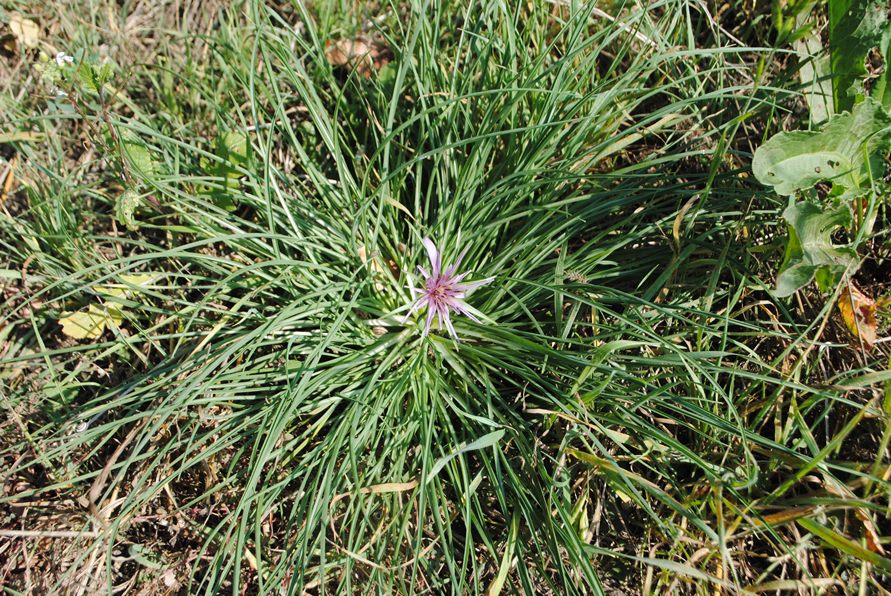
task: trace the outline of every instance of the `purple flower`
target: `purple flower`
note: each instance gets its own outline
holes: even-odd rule
[[[409,284],[414,300],[408,313],[403,320],[403,324],[415,312],[426,306],[427,316],[422,337],[426,336],[430,330],[434,317],[438,318],[439,328],[446,327],[453,338],[457,340],[457,335],[450,319],[450,312],[454,311],[465,315],[479,324],[479,320],[471,311],[471,307],[464,302],[465,295],[474,289],[490,283],[496,278],[492,277],[477,281],[461,283],[472,271],[456,274],[456,270],[467,250],[463,251],[455,262],[443,269],[441,265],[441,255],[430,238],[424,238],[423,243],[427,251],[431,265],[430,272],[419,266],[420,272],[425,279],[424,289],[418,289]]]

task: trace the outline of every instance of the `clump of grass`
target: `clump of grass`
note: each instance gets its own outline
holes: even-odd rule
[[[4,255],[30,282],[10,295],[5,313],[8,477],[17,483],[4,502],[71,501],[68,529],[83,529],[64,567],[47,574],[48,589],[164,582],[194,591],[495,592],[568,593],[647,587],[672,592],[782,584],[802,588],[857,581],[868,587],[886,579],[885,558],[869,558],[851,535],[867,540],[887,484],[873,443],[849,462],[836,451],[864,428],[889,436],[881,413],[859,369],[839,377],[819,371],[836,346],[821,341],[816,326],[768,295],[761,253],[772,254],[779,202],[743,177],[747,120],[764,121],[794,95],[757,79],[754,63],[772,55],[731,43],[703,10],[666,0],[604,16],[594,9],[553,4],[391,5],[372,20],[351,22],[342,7],[274,9],[257,1],[223,12],[199,55],[132,67],[80,117],[63,101],[16,103],[17,125],[39,127],[55,139],[90,138],[98,154],[73,166],[61,147],[18,146],[31,167],[21,217],[4,216]],[[478,278],[497,278],[468,299],[489,321],[454,320],[461,343],[403,320],[426,235],[435,239],[449,260],[467,246],[465,262]],[[59,336],[58,316],[92,303],[119,308],[124,318],[94,342],[73,342]],[[361,30],[387,48],[393,59],[362,69],[331,65],[325,48]],[[125,189],[140,193],[135,231],[123,232],[113,207]],[[112,132],[141,146],[155,165],[135,168],[132,153],[104,137]],[[116,297],[101,291],[137,272],[151,281]],[[219,144],[245,138],[235,160]],[[860,519],[856,532],[835,523]]]

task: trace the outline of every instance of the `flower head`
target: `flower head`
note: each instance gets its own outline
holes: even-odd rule
[[[74,62],[74,57],[67,55],[63,52],[58,52],[54,58],[57,65],[62,66],[66,64],[66,63],[70,64]]]
[[[409,285],[414,300],[409,311],[403,320],[404,323],[414,312],[426,306],[427,315],[423,333],[424,337],[429,333],[434,317],[436,317],[440,328],[445,327],[453,338],[458,339],[450,318],[450,313],[454,311],[465,315],[476,322],[480,322],[464,301],[466,294],[475,289],[490,283],[496,278],[492,277],[477,281],[461,283],[472,271],[456,274],[457,269],[467,250],[463,251],[455,262],[443,268],[440,254],[432,240],[424,237],[423,241],[432,267],[429,272],[422,267],[418,267],[425,280],[424,288],[419,289]]]

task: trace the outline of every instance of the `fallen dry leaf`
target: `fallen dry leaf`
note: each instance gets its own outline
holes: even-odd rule
[[[876,312],[877,308],[876,302],[850,283],[842,292],[837,304],[847,328],[855,338],[859,338],[867,349],[871,349],[876,342],[877,327]]]
[[[326,45],[325,56],[330,65],[337,67],[345,67],[350,70],[354,69],[365,77],[369,77],[374,70],[378,70],[389,62],[390,54],[386,47],[363,36],[359,36],[353,39],[327,40]]]
[[[361,39],[343,39],[335,41],[329,40],[326,44],[326,57],[329,63],[334,66],[341,66],[351,64],[356,64],[360,61],[367,61],[371,59],[369,45]]]
[[[35,22],[25,18],[20,15],[15,14],[10,17],[9,23],[9,27],[13,35],[16,39],[18,43],[27,48],[35,48],[39,44],[40,32],[40,28]]]
[[[856,516],[860,521],[863,527],[867,548],[871,551],[885,556],[885,551],[881,543],[881,539],[875,524],[870,514],[865,508],[859,507],[854,507],[854,512]],[[852,501],[857,500],[855,495],[848,486],[839,482],[831,481],[824,483],[825,489],[830,493],[840,498]]]
[[[868,549],[874,552],[884,555],[885,551],[881,543],[881,539],[874,523],[871,517],[864,508],[855,508],[855,514],[862,523]]]
[[[0,186],[0,206],[2,206],[6,201],[12,190],[15,179],[15,170],[17,163],[17,155],[14,155],[10,161],[5,171],[5,178],[2,179],[2,186]]]
[[[372,256],[370,260],[365,245],[360,245],[357,249],[358,254],[364,265],[370,263],[371,270],[375,273],[383,273],[384,271],[379,258],[376,256]]]

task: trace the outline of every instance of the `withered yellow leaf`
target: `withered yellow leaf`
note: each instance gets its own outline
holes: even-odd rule
[[[121,298],[129,296],[133,292],[138,292],[141,287],[146,285],[154,279],[153,274],[124,274],[119,276],[123,284],[115,286],[95,286],[94,289],[98,293],[113,297]]]
[[[146,285],[153,280],[155,276],[151,274],[125,274],[120,276],[120,278],[124,283],[138,287]]]
[[[871,349],[875,343],[877,334],[876,303],[873,299],[866,295],[855,286],[851,284],[841,292],[837,305],[847,328],[855,338],[859,338],[867,349]]]
[[[91,303],[87,309],[67,314],[58,320],[62,328],[63,334],[74,339],[98,339],[107,328],[120,326],[123,320],[122,312],[113,305],[105,307]]]
[[[67,336],[76,339],[98,339],[106,328],[108,316],[101,308],[91,305],[87,310],[68,313],[58,320],[62,328],[62,332]]]

